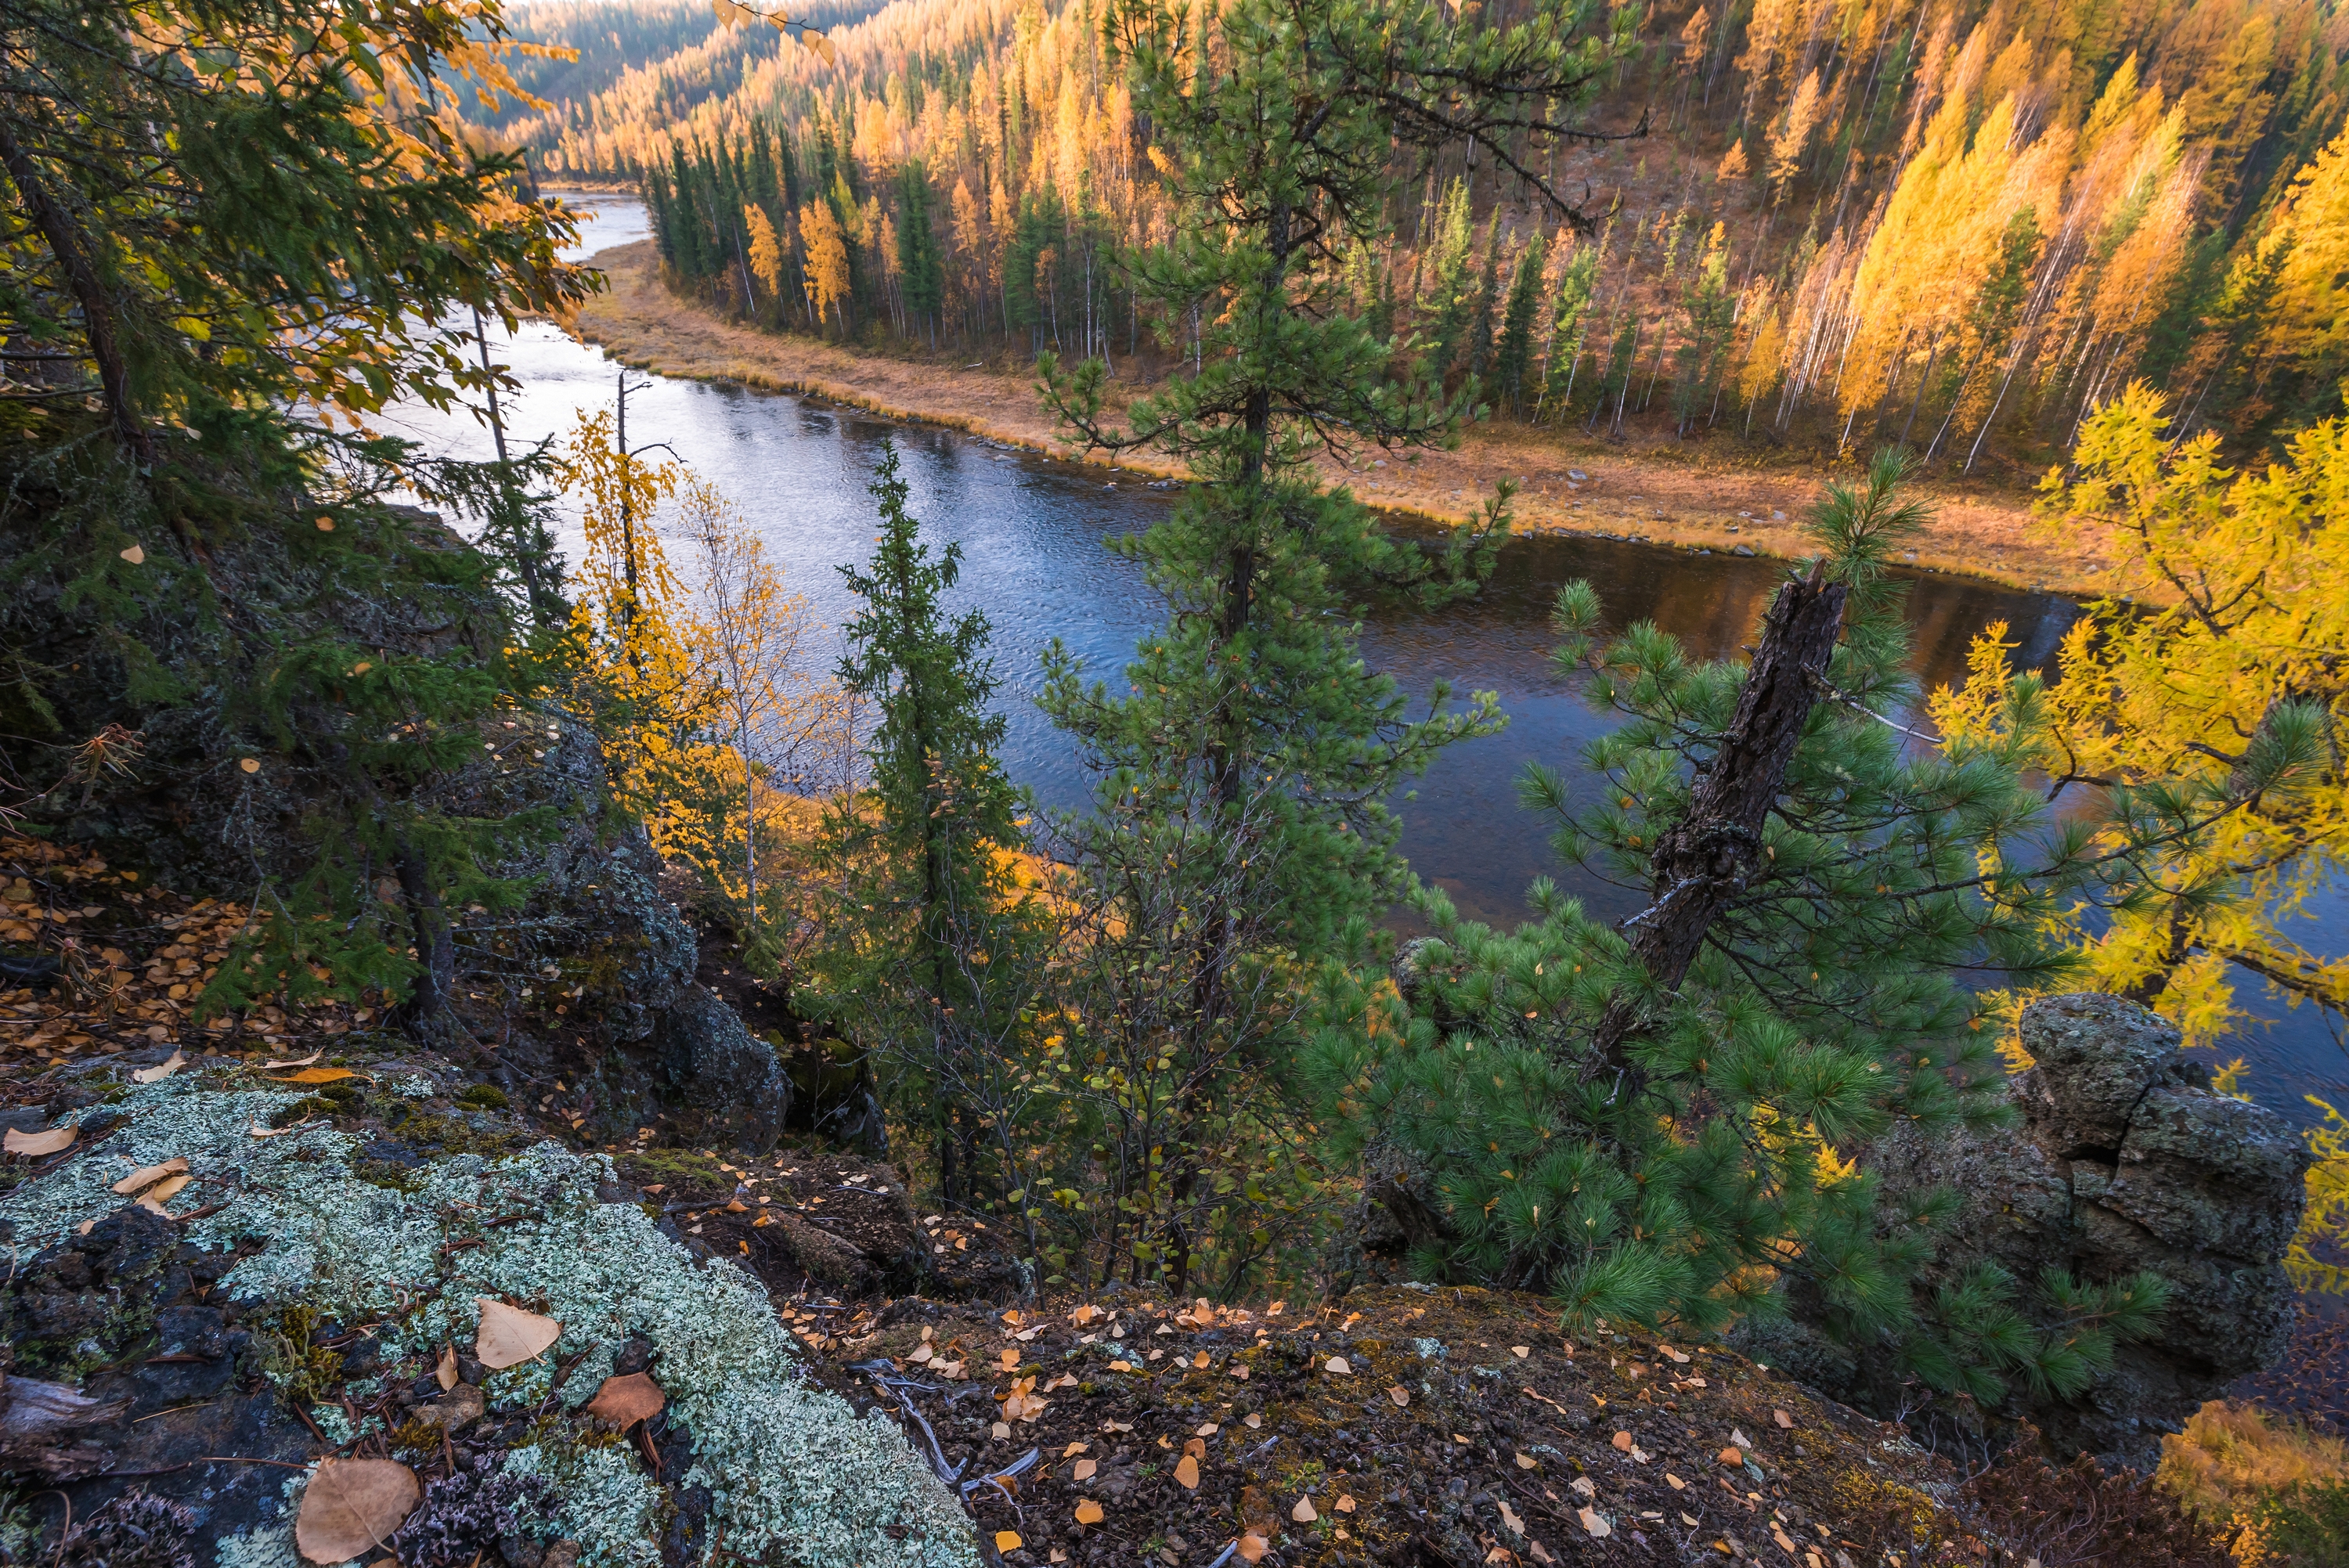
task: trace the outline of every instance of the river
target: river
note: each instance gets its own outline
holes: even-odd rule
[[[988,615],[1009,730],[1005,764],[1050,806],[1080,806],[1087,782],[1068,743],[1033,707],[1040,651],[1060,637],[1101,676],[1113,679],[1159,612],[1133,563],[1103,548],[1105,540],[1148,527],[1173,499],[1092,467],[1055,461],[936,427],[894,421],[797,397],[632,373],[628,416],[630,445],[664,442],[740,507],[828,628],[837,628],[851,608],[836,566],[869,552],[874,511],[865,488],[883,441],[896,443],[916,513],[935,541],[959,542],[965,561],[956,607],[976,605]],[[1607,725],[1550,666],[1549,608],[1560,585],[1578,576],[1595,584],[1616,627],[1651,618],[1702,657],[1722,657],[1750,638],[1785,562],[1585,538],[1534,535],[1507,542],[1493,581],[1478,598],[1435,614],[1381,611],[1363,628],[1364,655],[1414,693],[1443,678],[1457,691],[1495,690],[1511,722],[1503,733],[1452,748],[1399,807],[1412,866],[1472,916],[1502,923],[1522,918],[1526,883],[1546,872],[1609,919],[1630,912],[1624,897],[1559,865],[1547,851],[1546,827],[1517,807],[1515,780],[1531,760],[1572,771],[1578,748]],[[1922,572],[1913,574],[1907,606],[1920,689],[1961,678],[1970,641],[1992,621],[2008,623],[2025,665],[2045,661],[2079,611],[2071,600]],[[619,366],[547,324],[533,321],[492,349],[523,385],[503,405],[510,438],[528,442],[568,428],[576,412],[611,407]],[[2262,1015],[2236,1048],[2253,1064],[2246,1086],[2263,1102],[2306,1121],[2305,1092],[2349,1100],[2349,1064],[2310,1007],[2286,1012],[2246,975],[2241,994]],[[471,415],[409,407],[381,422],[445,455],[487,458],[492,438]],[[582,254],[645,237],[644,210],[633,198],[573,197],[595,216],[583,232]],[[568,518],[557,536],[566,556],[576,559],[581,535]],[[2337,898],[2315,917],[2338,922],[2344,911]]]

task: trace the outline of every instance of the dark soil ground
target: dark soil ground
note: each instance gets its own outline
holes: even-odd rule
[[[1024,1312],[905,1298],[851,1310],[810,1298],[785,1304],[833,1379],[905,1420],[919,1450],[935,1448],[1008,1563],[1208,1564],[1262,1549],[1262,1561],[1288,1564],[1515,1563],[1681,1563],[1713,1558],[1806,1565],[1971,1561],[1974,1546],[1946,1505],[1957,1478],[1891,1429],[1812,1397],[1789,1380],[1728,1354],[1613,1331],[1562,1339],[1549,1304],[1530,1296],[1408,1287],[1360,1292],[1320,1310],[1220,1309],[1117,1294]]]

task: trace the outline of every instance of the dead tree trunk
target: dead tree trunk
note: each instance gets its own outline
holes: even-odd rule
[[[1847,586],[1826,579],[1824,562],[1806,580],[1784,585],[1769,613],[1733,717],[1696,786],[1685,817],[1659,838],[1651,860],[1654,902],[1623,923],[1633,954],[1661,990],[1674,990],[1684,978],[1713,922],[1746,887],[1763,853],[1762,830],[1776,799],[1840,632]],[[1647,1021],[1637,998],[1618,994],[1602,1017],[1595,1037],[1594,1065],[1616,1073],[1622,1091],[1635,1096],[1644,1088],[1645,1076],[1630,1057],[1630,1047]]]

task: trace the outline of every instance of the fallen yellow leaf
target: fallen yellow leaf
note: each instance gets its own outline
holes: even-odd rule
[[[361,1076],[350,1069],[333,1068],[311,1068],[297,1073],[280,1078],[274,1078],[270,1081],[306,1085],[325,1084]]]
[[[323,1461],[305,1490],[295,1527],[295,1542],[302,1555],[312,1562],[329,1564],[346,1562],[386,1542],[420,1501],[421,1492],[416,1475],[408,1466],[389,1460],[329,1459]]]
[[[173,1075],[185,1064],[184,1054],[176,1048],[167,1060],[154,1067],[134,1070],[130,1076],[135,1082],[142,1084],[156,1082]]]
[[[189,1175],[181,1174],[169,1177],[158,1182],[135,1200],[138,1206],[170,1218],[162,1207],[163,1203],[189,1184],[191,1179]]]
[[[559,1340],[563,1327],[557,1320],[512,1306],[494,1298],[476,1297],[481,1315],[476,1345],[476,1357],[486,1368],[502,1369],[534,1359]]]
[[[1105,1514],[1100,1503],[1091,1499],[1079,1501],[1074,1511],[1075,1522],[1080,1524],[1088,1525],[1101,1522]]]
[[[623,1430],[659,1413],[666,1406],[666,1394],[649,1375],[641,1373],[608,1377],[585,1408],[585,1413]]]
[[[994,1538],[995,1545],[999,1553],[1008,1553],[1020,1549],[1022,1545],[1022,1539],[1017,1532],[1009,1530],[998,1532]]]
[[[1195,1490],[1199,1484],[1200,1473],[1196,1459],[1186,1452],[1178,1461],[1174,1471],[1174,1477],[1178,1483],[1187,1490]]]
[[[68,1124],[36,1133],[10,1129],[0,1139],[0,1144],[6,1153],[36,1158],[59,1152],[71,1145],[78,1135],[78,1125]]]
[[[167,1176],[186,1172],[190,1169],[188,1161],[183,1157],[175,1157],[171,1160],[133,1171],[111,1185],[111,1191],[125,1196],[133,1194]]]
[[[1352,1369],[1347,1358],[1340,1356],[1333,1356],[1325,1362],[1323,1370],[1330,1374],[1343,1376],[1351,1376]]]

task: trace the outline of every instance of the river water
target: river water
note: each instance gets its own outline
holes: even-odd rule
[[[1068,742],[1033,707],[1040,651],[1056,636],[1112,682],[1160,612],[1132,563],[1103,548],[1104,541],[1149,527],[1173,499],[1093,468],[1058,462],[935,427],[889,420],[812,399],[631,373],[629,444],[664,442],[740,507],[827,628],[837,628],[852,608],[836,568],[868,554],[875,510],[865,488],[884,441],[896,444],[916,512],[935,542],[958,542],[965,554],[957,607],[978,606],[988,615],[1009,729],[1006,767],[1050,806],[1081,806],[1087,782]],[[1492,582],[1479,598],[1432,614],[1381,611],[1362,629],[1364,655],[1416,694],[1441,678],[1458,691],[1495,690],[1511,722],[1503,733],[1452,748],[1399,807],[1413,869],[1475,917],[1504,923],[1524,917],[1526,883],[1550,873],[1602,917],[1630,913],[1625,897],[1562,868],[1547,851],[1546,827],[1516,805],[1516,779],[1536,759],[1571,773],[1578,748],[1607,725],[1550,666],[1549,608],[1563,583],[1580,576],[1599,589],[1611,626],[1651,618],[1702,657],[1719,657],[1749,642],[1785,562],[1583,538],[1537,536],[1510,541]],[[2079,612],[2074,602],[1943,575],[1916,573],[1908,602],[1920,689],[1961,678],[1969,642],[1992,622],[2007,622],[2024,664],[2045,660]],[[565,431],[578,411],[611,407],[620,367],[549,325],[533,321],[492,349],[523,385],[503,405],[510,441]],[[2303,1093],[2348,1096],[2349,1064],[2308,1008],[2287,1014],[2245,975],[2243,993],[2265,1015],[2237,1047],[2253,1063],[2247,1083],[2260,1100],[2304,1121]],[[491,434],[471,415],[408,407],[384,424],[449,456],[489,457]],[[644,237],[644,210],[632,198],[586,196],[582,254]],[[576,559],[581,537],[569,519],[557,534],[565,555]]]

